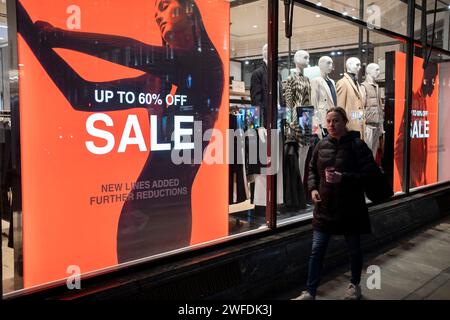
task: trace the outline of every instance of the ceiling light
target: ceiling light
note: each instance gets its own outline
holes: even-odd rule
[[[258,28],[258,25],[253,25],[253,28],[256,28],[254,29]]]
[[[337,54],[334,52],[332,52],[331,55],[334,56]]]
[[[244,64],[249,65],[249,61],[248,60],[244,62],[246,63]]]
[[[321,17],[318,13],[316,16],[316,18],[320,18]]]
[[[347,10],[346,12],[345,10],[342,14],[342,15],[347,16],[348,14]]]
[[[315,5],[320,6],[322,5],[321,2],[319,2]]]

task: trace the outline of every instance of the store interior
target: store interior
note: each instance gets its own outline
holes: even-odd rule
[[[361,68],[358,74],[358,80],[361,84],[365,79],[365,67],[371,63],[376,63],[381,70],[377,80],[383,105],[385,97],[385,53],[391,51],[404,51],[404,43],[369,30],[363,30],[346,22],[320,14],[314,11],[294,6],[292,25],[292,36],[290,40],[286,37],[285,30],[286,19],[284,13],[284,3],[280,0],[279,31],[278,35],[279,41],[279,72],[283,86],[282,96],[286,96],[286,85],[290,76],[300,71],[311,80],[320,75],[319,64],[320,57],[329,56],[332,60],[334,65],[328,77],[336,82],[344,76],[347,60],[352,57],[360,58]],[[230,37],[230,86],[231,94],[230,105],[232,109],[238,107],[241,113],[250,112],[248,108],[254,108],[251,97],[252,85],[251,77],[263,65],[262,48],[267,42],[267,1],[236,1],[232,3]],[[298,197],[305,199],[295,202],[287,201],[283,192],[289,192],[286,185],[288,181],[279,177],[285,175],[282,168],[278,176],[278,191],[277,220],[280,224],[311,217],[313,207],[307,193],[307,162],[310,158],[299,159],[299,176],[303,183],[303,189],[294,191],[303,194]],[[255,206],[250,193],[249,198],[244,203],[230,205],[230,231],[236,233],[265,226],[265,206]],[[396,1],[378,1],[377,3],[388,15],[383,16],[383,27],[394,29],[398,32],[406,32],[406,5]],[[324,6],[356,16],[360,14],[359,1],[331,1],[321,3]],[[294,57],[298,51],[306,51],[309,56],[307,64],[297,68]],[[404,17],[393,19],[388,18],[395,10],[404,12]],[[314,146],[306,146],[309,157]],[[285,163],[285,154],[281,151],[281,161]],[[251,188],[251,182],[249,189],[257,193],[262,191]],[[256,179],[251,175],[247,175],[248,180]],[[240,93],[234,91],[235,88],[241,88]],[[278,121],[283,121],[281,114]],[[379,154],[380,162],[383,154]],[[235,212],[241,208],[242,212]],[[240,86],[235,83],[240,81]],[[260,120],[257,126],[261,126]]]

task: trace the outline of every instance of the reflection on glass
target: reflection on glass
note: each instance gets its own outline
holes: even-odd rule
[[[235,3],[231,9],[230,43],[231,47],[230,76],[230,99],[229,126],[233,134],[229,147],[232,155],[229,167],[229,234],[234,235],[261,228],[266,226],[266,182],[267,176],[263,174],[267,158],[261,155],[267,148],[266,140],[267,136],[267,97],[268,93],[267,76],[267,1],[262,0],[243,4]]]
[[[407,4],[399,0],[373,0],[369,1],[351,0],[320,0],[309,0],[309,2],[315,3],[317,7],[323,7],[334,11],[344,16],[362,20],[368,23],[368,25],[374,28],[381,28],[406,35],[407,29]]]
[[[410,186],[413,188],[431,185],[438,182],[443,182],[449,180],[450,176],[447,164],[449,160],[449,136],[448,129],[449,121],[447,103],[449,100],[449,82],[450,78],[449,67],[449,56],[442,54],[433,53],[429,56],[429,52],[423,53],[421,49],[417,47],[414,66],[413,91],[413,101],[411,117],[411,181]]]
[[[446,1],[437,1],[437,9],[435,13],[435,0],[426,0],[426,8],[421,5],[423,5],[422,1],[416,1],[415,29],[414,36],[416,40],[425,41],[429,44],[433,41],[433,46],[448,50],[450,49],[450,3],[447,4]],[[426,22],[422,22],[424,17]],[[427,39],[422,39],[424,35]],[[434,28],[434,34],[432,33]]]

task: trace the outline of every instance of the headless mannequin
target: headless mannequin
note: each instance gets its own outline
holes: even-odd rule
[[[318,134],[320,138],[324,137],[326,130],[326,113],[331,108],[336,107],[337,101],[337,95],[335,82],[328,75],[334,70],[333,61],[329,56],[324,56],[319,59],[318,64],[321,72],[321,76],[311,80],[311,102],[315,109],[314,126],[314,132]]]
[[[338,102],[337,105],[345,109],[349,120],[348,129],[360,132],[361,139],[364,139],[364,103],[365,99],[363,91],[358,81],[358,75],[361,68],[361,62],[358,58],[352,57],[347,60],[346,65],[346,69],[347,71],[342,79],[338,81],[336,85]]]
[[[381,72],[379,64],[372,63],[367,66],[366,71],[366,79],[362,84],[362,88],[364,92],[365,98],[365,141],[373,153],[375,159],[379,145],[379,140],[384,131],[384,114],[381,99],[379,87],[376,81],[379,77]]]

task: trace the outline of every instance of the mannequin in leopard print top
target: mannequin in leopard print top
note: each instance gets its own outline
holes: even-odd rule
[[[309,79],[303,75],[303,71],[309,64],[309,54],[305,51],[301,50],[296,52],[294,59],[297,68],[297,72],[289,76],[286,85],[285,94],[285,98],[287,110],[287,121],[286,136],[294,136],[299,144],[304,145],[310,145],[309,136],[311,135],[303,135],[298,122],[297,107],[310,105],[311,88]]]

